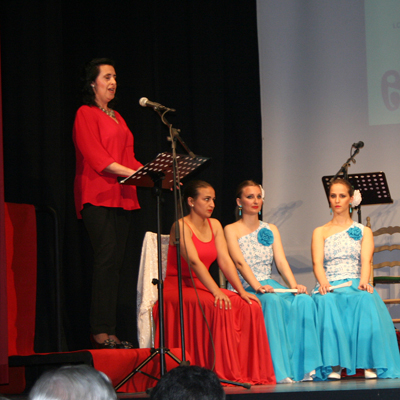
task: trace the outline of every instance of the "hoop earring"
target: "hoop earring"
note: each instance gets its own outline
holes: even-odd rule
[[[241,218],[242,214],[242,206],[239,206],[238,209],[239,210],[238,213]]]

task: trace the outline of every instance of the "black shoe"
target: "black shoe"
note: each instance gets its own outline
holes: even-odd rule
[[[116,347],[119,349],[133,349],[134,347],[132,343],[127,341],[122,341],[118,344],[117,342]]]
[[[94,350],[95,349],[116,349],[117,347],[117,343],[112,339],[107,339],[102,343],[97,342],[94,338],[92,334],[90,337]]]

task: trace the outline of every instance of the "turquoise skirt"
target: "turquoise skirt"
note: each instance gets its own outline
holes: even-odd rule
[[[297,295],[290,293],[256,293],[257,296],[261,302],[270,348],[275,373],[277,382],[287,377],[289,377],[296,381],[302,380],[305,374],[310,372],[322,366],[322,362],[319,344],[317,324],[317,316],[315,304],[310,296],[305,294]],[[272,279],[268,279],[260,282],[263,285],[269,285],[275,288],[279,288],[288,289]],[[251,287],[245,289],[251,293],[255,293]]]
[[[357,369],[366,369],[373,368],[377,369],[378,378],[400,378],[400,362],[399,349],[393,323],[386,306],[375,289],[372,294],[358,289],[360,279],[347,279],[330,282],[333,286],[352,280],[352,286],[341,288],[322,296],[319,292],[312,293],[312,297],[317,307],[320,343],[323,364],[322,368],[317,368],[317,378],[325,380],[332,370],[332,366],[339,365],[347,370],[347,375],[354,375]]]

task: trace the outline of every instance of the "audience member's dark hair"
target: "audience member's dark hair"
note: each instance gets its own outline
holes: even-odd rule
[[[225,393],[215,373],[202,367],[194,366],[180,366],[166,373],[151,391],[150,399],[157,400],[225,400]]]
[[[28,400],[116,400],[117,396],[109,378],[103,373],[87,365],[75,365],[73,366],[65,366],[58,369],[49,371],[45,373],[36,381],[29,394]]]

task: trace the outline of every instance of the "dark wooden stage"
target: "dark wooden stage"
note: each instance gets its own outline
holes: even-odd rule
[[[385,400],[400,399],[400,379],[384,379],[366,380],[363,378],[351,378],[347,377],[340,381],[318,382],[309,382],[289,384],[252,386],[249,390],[239,387],[225,387],[226,397],[227,400],[259,400],[268,398],[270,400],[292,400],[303,399],[312,400],[316,399],[333,400],[355,400],[376,399]],[[147,399],[149,396],[144,393],[121,393],[117,395],[119,399]]]

